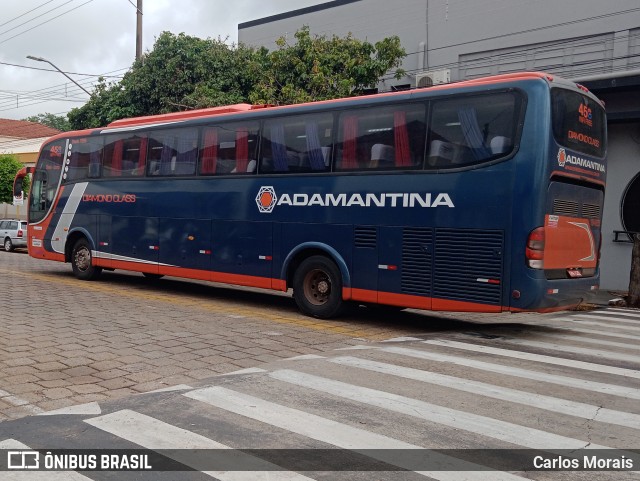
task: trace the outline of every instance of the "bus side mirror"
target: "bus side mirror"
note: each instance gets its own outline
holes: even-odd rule
[[[15,179],[13,189],[13,196],[16,197],[20,197],[22,196],[23,188],[23,177],[20,177]]]
[[[32,167],[24,167],[18,171],[14,180],[13,191],[13,197],[21,197],[23,192],[23,187],[24,177],[29,174],[33,173],[35,169]]]

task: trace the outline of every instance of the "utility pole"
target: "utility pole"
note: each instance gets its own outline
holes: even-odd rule
[[[137,20],[136,43],[136,60],[140,60],[142,56],[142,11],[143,5],[142,7],[143,1],[141,0],[137,0]]]

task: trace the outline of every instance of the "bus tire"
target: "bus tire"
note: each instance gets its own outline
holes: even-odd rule
[[[305,314],[313,317],[325,319],[336,317],[343,311],[345,304],[342,298],[342,279],[340,271],[334,262],[324,256],[316,255],[305,259],[296,269],[293,280],[294,298],[300,310]]]
[[[101,274],[102,269],[93,265],[91,247],[89,243],[85,238],[80,238],[74,245],[71,255],[71,261],[73,272],[76,278],[89,281],[94,280]]]

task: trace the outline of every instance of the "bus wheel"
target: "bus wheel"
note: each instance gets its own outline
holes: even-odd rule
[[[294,298],[301,311],[305,314],[314,317],[327,319],[338,316],[344,308],[344,302],[342,298],[342,280],[340,272],[335,263],[323,256],[313,256],[304,260],[296,270],[293,281]]]
[[[100,267],[93,266],[92,261],[92,255],[90,245],[86,239],[82,238],[76,242],[72,250],[71,261],[73,272],[76,277],[81,280],[94,280],[99,276],[102,270]]]

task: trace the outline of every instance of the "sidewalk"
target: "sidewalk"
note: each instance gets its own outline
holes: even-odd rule
[[[585,300],[585,304],[593,304],[599,307],[606,307],[610,306],[609,302],[615,299],[620,299],[628,293],[624,292],[618,291],[613,291],[602,289],[592,294]]]

